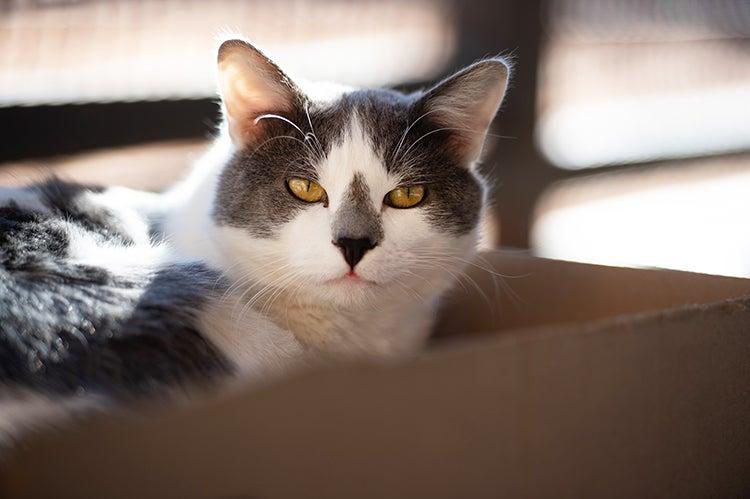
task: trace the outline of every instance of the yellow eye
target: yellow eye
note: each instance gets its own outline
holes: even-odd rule
[[[415,207],[417,205],[423,200],[426,192],[425,187],[417,185],[417,186],[400,187],[393,190],[386,194],[384,201],[389,206],[402,209]]]
[[[287,183],[289,190],[296,198],[309,203],[314,203],[319,202],[324,199],[326,195],[326,191],[316,182],[297,177],[293,177],[287,181]]]

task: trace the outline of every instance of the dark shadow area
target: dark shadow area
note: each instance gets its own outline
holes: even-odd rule
[[[136,144],[151,141],[206,137],[211,134],[219,120],[219,107],[213,99],[167,101],[76,104],[52,106],[18,107],[0,108],[0,134],[2,141],[0,148],[0,162],[31,158],[39,158],[80,152],[95,149]]]

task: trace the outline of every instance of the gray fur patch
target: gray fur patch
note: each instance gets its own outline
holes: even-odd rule
[[[357,108],[360,118],[378,153],[383,159],[388,171],[401,176],[405,185],[423,185],[427,187],[427,196],[418,208],[426,213],[428,221],[439,231],[459,235],[473,230],[477,225],[484,200],[484,184],[479,176],[461,161],[461,154],[456,150],[452,130],[440,130],[443,126],[430,120],[430,116],[425,114],[425,94],[419,93],[406,96],[381,90],[361,92],[357,99]]]
[[[225,168],[219,180],[213,216],[219,224],[243,228],[256,237],[273,237],[277,228],[291,220],[298,211],[306,208],[310,205],[290,195],[285,184],[290,177],[301,177],[316,180],[317,174],[313,165],[317,158],[325,156],[330,149],[331,136],[318,134],[319,140],[304,137],[292,126],[280,120],[269,119],[265,126],[267,138],[255,148],[238,151]],[[312,131],[303,110],[296,115],[288,117],[306,133]],[[316,130],[324,125],[325,113],[317,113],[311,110],[311,121]]]
[[[381,216],[375,211],[372,205],[369,189],[361,173],[356,173],[347,191],[347,195],[335,215],[332,230],[334,241],[340,238],[361,239],[367,239],[374,244],[380,243],[384,237]]]
[[[98,268],[49,262],[21,271],[0,269],[0,381],[5,385],[60,395],[81,392],[112,396],[140,393],[193,380],[207,379],[227,370],[226,361],[200,334],[196,327],[197,316],[219,276],[198,265],[166,267],[148,275],[114,276]]]

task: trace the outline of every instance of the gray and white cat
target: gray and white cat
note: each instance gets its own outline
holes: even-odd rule
[[[487,59],[471,65],[428,90],[408,95],[393,91],[295,83],[262,53],[241,39],[223,42],[218,53],[218,77],[225,119],[218,138],[187,179],[162,195],[119,188],[91,188],[54,179],[40,185],[0,192],[0,431],[29,420],[30,410],[41,416],[59,415],[80,401],[93,404],[234,373],[258,377],[307,360],[334,357],[400,356],[419,349],[430,331],[437,301],[476,251],[487,188],[475,168],[489,126],[505,94],[509,68],[501,59]]]

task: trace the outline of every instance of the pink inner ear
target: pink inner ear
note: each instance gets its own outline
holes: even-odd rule
[[[261,55],[239,47],[229,53],[225,53],[219,63],[219,81],[231,137],[236,145],[243,146],[259,139],[264,130],[264,123],[255,121],[257,117],[267,113],[283,113],[291,110],[293,97],[291,89],[284,81],[284,75],[277,71],[269,61],[263,59]]]
[[[505,81],[500,79],[489,78],[485,81],[475,82],[456,87],[446,94],[433,97],[432,107],[435,111],[434,118],[444,126],[456,129],[452,140],[461,156],[469,163],[476,161],[480,157],[488,129],[503,99],[505,87]]]
[[[487,101],[468,103],[464,102],[460,103],[450,102],[442,108],[438,107],[434,108],[437,112],[433,114],[435,120],[442,126],[452,130],[450,141],[457,153],[461,156],[462,160],[471,163],[477,160],[481,154],[489,126],[497,108],[496,102],[491,102]]]

